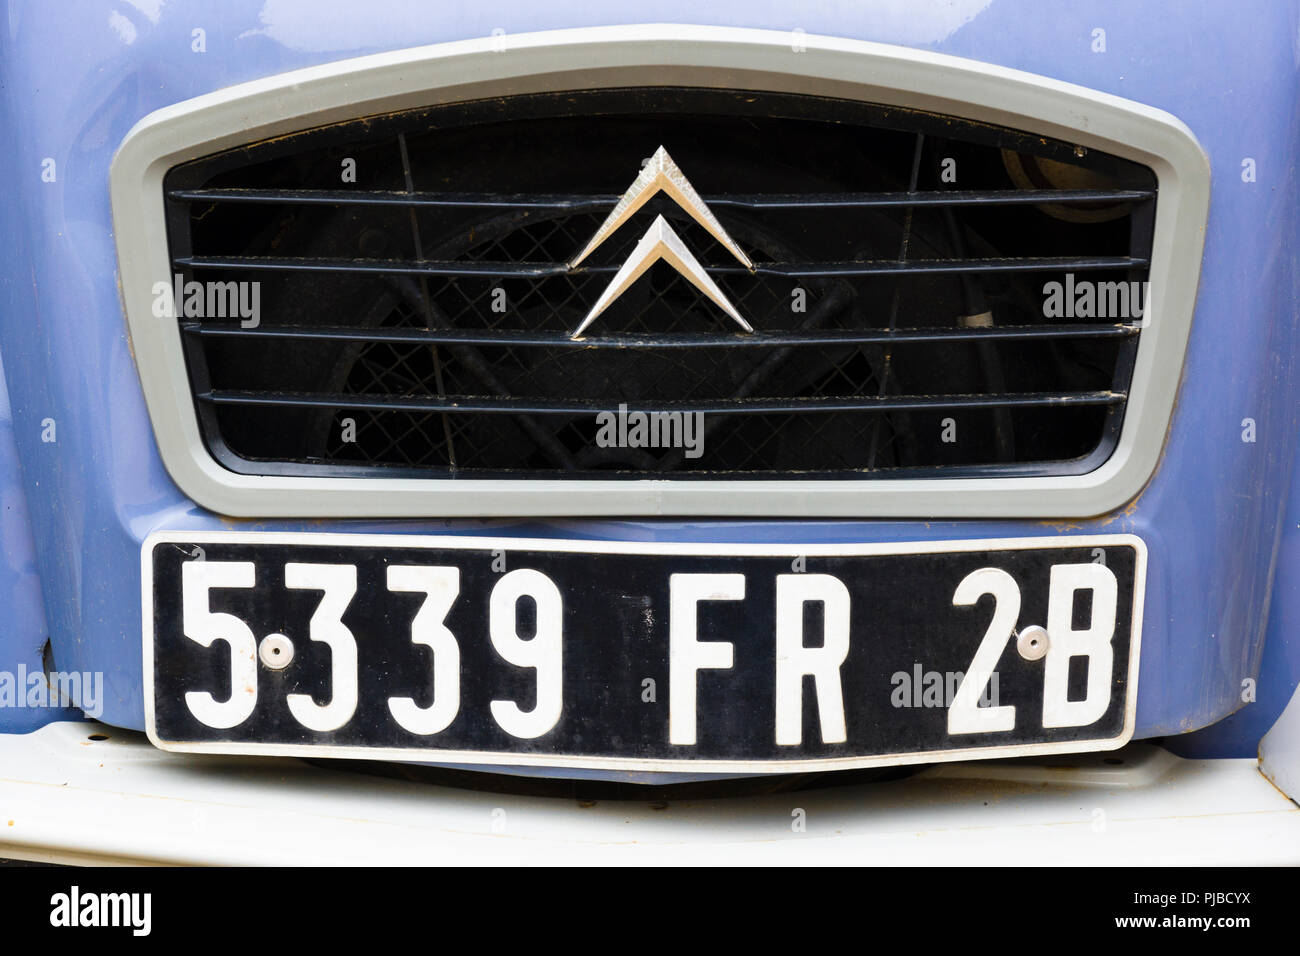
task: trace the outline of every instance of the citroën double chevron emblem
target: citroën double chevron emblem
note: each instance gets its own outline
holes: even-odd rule
[[[670,197],[744,266],[752,271],[753,263],[730,237],[665,149],[660,146],[581,252],[568,265],[575,268],[657,193],[662,192]],[[753,332],[752,327],[739,313],[663,216],[658,215],[571,337],[576,338],[612,303],[656,262],[662,259],[687,279],[747,332]]]

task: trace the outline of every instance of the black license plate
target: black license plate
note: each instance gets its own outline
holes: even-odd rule
[[[660,770],[772,772],[1117,748],[1132,736],[1146,552],[1141,539],[1127,535],[863,545],[674,544],[382,535],[169,532],[152,535],[142,549],[147,732],[156,745],[170,750],[349,756],[443,762]]]

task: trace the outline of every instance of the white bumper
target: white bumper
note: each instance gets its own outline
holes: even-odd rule
[[[90,723],[56,723],[29,735],[0,735],[0,856],[53,862],[241,864],[840,864],[1300,864],[1300,808],[1262,777],[1254,760],[1187,761],[1139,743],[1119,752],[1032,761],[989,761],[935,766],[900,780],[763,796],[653,804],[652,798],[581,805],[573,800],[505,795],[393,780],[311,766],[293,759],[176,755],[157,751],[141,737]]]

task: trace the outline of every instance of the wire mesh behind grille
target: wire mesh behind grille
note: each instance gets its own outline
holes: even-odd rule
[[[1156,188],[1150,170],[1066,144],[948,118],[827,99],[758,93],[654,89],[521,97],[370,118],[247,147],[174,168],[167,176],[170,248],[180,283],[257,283],[257,320],[190,313],[177,301],[196,404],[210,449],[228,468],[255,473],[555,476],[856,476],[1060,474],[1091,470],[1110,452],[1120,425],[1139,331],[1139,293],[1149,257]],[[754,266],[747,270],[678,204],[657,196],[576,268],[565,265],[584,247],[648,157],[662,144]],[[745,333],[692,283],[661,261],[627,289],[578,340],[570,337],[655,217],[662,215],[755,332]],[[603,440],[601,412],[700,413],[696,445]],[[1092,283],[1110,292],[1075,310],[1075,291]],[[1044,306],[1048,283],[1060,283],[1066,315]]]

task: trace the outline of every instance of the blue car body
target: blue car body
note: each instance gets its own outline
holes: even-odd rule
[[[39,670],[46,640],[59,670],[103,673],[102,722],[139,731],[144,726],[139,569],[140,543],[154,530],[360,531],[675,541],[881,542],[1125,533],[1140,535],[1150,549],[1135,737],[1185,737],[1170,746],[1191,755],[1249,755],[1300,684],[1300,474],[1296,469],[1298,387],[1296,373],[1300,219],[1294,158],[1300,145],[1300,9],[1285,0],[1227,4],[1108,0],[1057,7],[1016,0],[980,0],[937,5],[830,1],[799,4],[653,2],[430,4],[381,0],[362,5],[342,2],[81,0],[62,4],[11,2],[0,46],[0,245],[0,348],[9,403],[0,398],[1,593],[8,597],[6,627],[0,631],[0,671]],[[350,57],[474,37],[647,21],[794,30],[915,47],[1069,81],[1165,110],[1186,123],[1208,155],[1212,172],[1210,215],[1193,325],[1175,410],[1155,476],[1125,508],[1089,519],[998,520],[235,520],[203,510],[179,491],[162,464],[142,396],[122,310],[108,186],[110,163],[128,130],[151,111],[233,84]],[[0,732],[18,733],[69,715],[68,711],[2,708]],[[204,51],[194,50],[195,29],[204,30]]]

